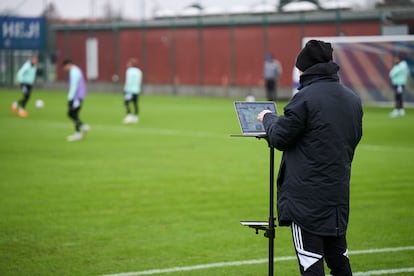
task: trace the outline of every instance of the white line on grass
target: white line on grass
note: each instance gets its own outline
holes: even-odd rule
[[[153,128],[137,126],[127,126],[120,124],[116,125],[110,124],[91,124],[92,134],[95,129],[100,131],[104,131],[127,132],[134,132],[138,134],[150,135],[171,136],[178,136],[198,138],[230,138],[231,133],[237,133],[238,131],[226,133],[209,132],[201,131],[177,129],[161,128]],[[414,147],[394,146],[379,145],[367,144],[361,144],[357,147],[365,150],[381,152],[387,151],[396,152],[402,152],[409,153],[414,152]],[[67,131],[71,131],[71,126],[70,122],[62,122],[41,120],[37,120],[38,124],[39,123],[47,124],[50,128],[50,126],[61,129],[64,128],[69,130]]]
[[[385,270],[378,270],[363,272],[359,272],[353,273],[353,276],[362,276],[381,275],[386,275],[403,273],[414,272],[414,267],[412,267],[408,268],[393,269]]]
[[[258,259],[254,260],[237,261],[229,262],[225,262],[206,264],[192,266],[182,267],[175,267],[163,269],[155,269],[137,272],[131,272],[115,274],[108,274],[102,276],[129,276],[148,275],[166,273],[176,272],[183,271],[189,271],[203,269],[215,268],[219,267],[238,266],[244,265],[259,264],[265,263],[269,260],[265,259]],[[294,256],[287,256],[285,257],[275,258],[275,262],[293,260],[297,258]]]
[[[108,131],[127,133],[134,133],[148,135],[154,135],[171,136],[203,138],[229,138],[231,133],[224,133],[210,132],[191,130],[164,128],[153,128],[137,126],[126,125],[118,124],[120,125],[107,124],[90,124],[92,134],[94,130],[103,131],[107,132]],[[37,120],[37,123],[48,125],[48,127],[52,127],[61,129],[66,128],[69,132],[72,130],[70,122],[61,122],[41,120]]]
[[[139,135],[146,135],[169,136],[184,137],[201,138],[225,138],[230,137],[230,134],[199,131],[191,130],[186,130],[163,128],[159,128],[139,127],[120,125],[105,125],[98,124],[94,125],[91,125],[92,131],[96,129],[100,131],[109,131],[127,133],[135,133]]]
[[[378,253],[399,252],[397,251],[409,251],[414,250],[414,246],[405,246],[407,247],[402,247],[384,248],[374,249],[360,250],[350,251],[350,254],[353,255],[369,254]]]
[[[268,259],[257,259],[255,260],[236,261],[230,262],[223,262],[190,266],[182,267],[175,267],[163,269],[155,269],[143,271],[133,272],[129,272],[113,274],[106,274],[102,276],[130,276],[149,275],[166,273],[170,273],[182,271],[188,271],[221,267],[236,266],[256,264],[260,264],[268,262]],[[371,254],[378,253],[384,253],[393,252],[414,250],[414,246],[408,246],[404,247],[382,248],[377,249],[357,250],[348,252],[351,255]],[[353,274],[356,276],[365,276],[376,275],[393,274],[410,272],[414,272],[414,266],[409,268],[402,268],[386,270],[381,270],[362,272],[357,272]],[[284,257],[278,257],[274,258],[274,261],[277,262],[296,260],[296,256],[286,256]]]
[[[394,146],[375,145],[366,144],[362,144],[357,147],[366,150],[380,152],[388,151],[397,152],[410,153],[414,152],[414,148],[412,147]]]

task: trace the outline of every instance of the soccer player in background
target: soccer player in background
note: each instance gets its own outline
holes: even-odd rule
[[[266,97],[268,101],[275,101],[277,97],[277,83],[282,73],[282,67],[279,61],[273,58],[271,54],[266,54],[265,59],[263,70],[263,75],[266,93]]]
[[[134,57],[128,60],[124,88],[124,101],[126,109],[127,114],[123,121],[125,125],[126,124],[133,123],[137,123],[139,119],[138,114],[139,116],[139,107],[138,105],[139,95],[141,91],[142,79],[142,72],[137,66],[137,61]],[[132,102],[134,110],[133,114],[131,113],[130,104]]]
[[[31,92],[32,92],[32,88],[36,78],[37,67],[38,60],[36,56],[32,56],[29,60],[26,61],[18,71],[17,75],[17,79],[20,85],[21,90],[23,95],[22,99],[13,103],[12,104],[11,109],[13,113],[18,113],[20,117],[24,118],[28,116],[28,113],[25,108],[30,98]]]
[[[394,57],[394,64],[392,68],[389,73],[389,75],[394,90],[395,96],[395,106],[394,110],[390,113],[390,117],[394,118],[400,116],[405,116],[405,111],[403,105],[403,99],[409,74],[409,68],[407,63],[400,54]]]
[[[79,113],[81,109],[83,101],[86,95],[87,91],[86,83],[82,72],[80,68],[73,63],[70,59],[65,59],[63,63],[63,70],[69,73],[69,90],[67,98],[68,100],[68,115],[74,123],[75,129],[75,133],[67,137],[67,140],[70,142],[77,141],[83,139],[88,131],[90,130],[90,127],[82,122],[79,117]]]

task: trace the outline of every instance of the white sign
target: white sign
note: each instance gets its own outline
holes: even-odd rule
[[[87,79],[90,80],[94,80],[98,78],[99,67],[98,64],[98,40],[95,38],[88,38],[86,42],[86,58],[87,62],[86,67]]]

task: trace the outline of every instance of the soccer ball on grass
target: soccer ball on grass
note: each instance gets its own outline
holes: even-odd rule
[[[39,99],[38,98],[35,102],[35,104],[36,108],[41,109],[44,107],[44,103],[43,100]]]

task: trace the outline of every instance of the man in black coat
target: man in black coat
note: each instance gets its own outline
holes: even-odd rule
[[[351,166],[355,149],[362,136],[362,120],[363,112],[360,98],[351,90],[340,84],[338,76],[339,66],[332,61],[332,48],[330,43],[314,40],[310,40],[297,56],[296,67],[301,71],[299,91],[285,107],[283,117],[266,110],[259,114],[258,120],[263,122],[270,143],[277,149],[283,151],[283,155],[277,180],[277,201],[278,221],[281,226],[291,226],[293,239],[302,275],[324,275],[324,258],[333,275],[352,275],[347,251],[346,233],[349,215],[349,201]]]

